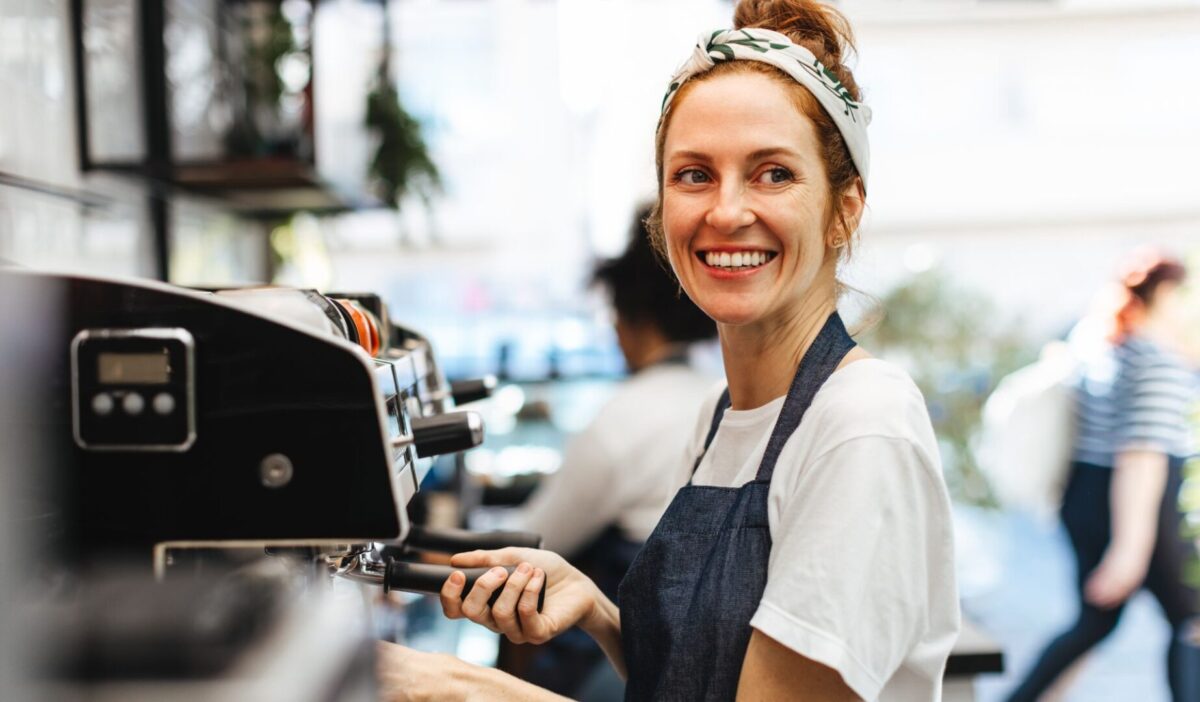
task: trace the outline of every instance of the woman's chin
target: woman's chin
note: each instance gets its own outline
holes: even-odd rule
[[[734,326],[744,326],[756,322],[761,316],[760,310],[749,306],[731,305],[713,305],[711,306],[702,306],[702,310],[719,325]]]

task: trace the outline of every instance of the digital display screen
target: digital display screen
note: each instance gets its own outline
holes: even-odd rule
[[[100,383],[107,384],[155,385],[168,383],[170,378],[169,355],[164,351],[156,353],[98,353],[98,374]]]

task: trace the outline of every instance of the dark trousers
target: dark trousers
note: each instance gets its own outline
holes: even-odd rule
[[[1118,624],[1125,603],[1110,610],[1098,609],[1084,601],[1083,589],[1088,577],[1099,564],[1109,543],[1111,534],[1110,487],[1113,473],[1111,469],[1075,463],[1063,500],[1061,515],[1075,553],[1080,610],[1076,621],[1047,646],[1031,673],[1009,699],[1013,702],[1037,699],[1065,669],[1113,631]],[[1167,659],[1168,677],[1174,701],[1194,700],[1200,679],[1196,652],[1185,639],[1190,619],[1197,614],[1198,592],[1184,583],[1184,568],[1195,549],[1181,535],[1182,518],[1177,503],[1181,482],[1181,461],[1172,460],[1167,483],[1159,512],[1157,540],[1143,587],[1152,593],[1159,603],[1173,630]]]

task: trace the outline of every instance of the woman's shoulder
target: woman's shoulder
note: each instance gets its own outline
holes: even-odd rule
[[[612,435],[610,439],[618,444],[626,440],[628,432],[685,431],[691,428],[695,413],[711,394],[709,388],[715,381],[710,375],[681,364],[668,367],[648,369],[636,374],[619,384],[598,410],[589,426],[594,430],[604,429]]]
[[[1169,347],[1150,338],[1132,334],[1115,347],[1114,352],[1121,364],[1136,370],[1157,371],[1169,371],[1184,374],[1195,373],[1190,363],[1181,355]]]
[[[918,387],[909,374],[898,365],[876,357],[868,357],[847,364],[832,374],[814,399],[813,405],[830,411],[851,413],[855,415],[871,414],[917,408],[924,409],[924,399]]]
[[[936,444],[927,408],[921,392],[908,373],[895,364],[878,358],[866,358],[848,364],[832,374],[815,397],[808,414],[813,421],[809,423],[809,439],[823,445],[838,444],[855,438],[866,437],[901,439],[934,450]]]

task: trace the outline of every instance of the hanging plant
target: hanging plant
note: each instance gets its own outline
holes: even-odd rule
[[[378,145],[370,164],[368,174],[378,197],[392,207],[398,209],[400,202],[410,194],[418,195],[427,206],[431,197],[441,189],[441,179],[438,169],[431,159],[418,122],[404,109],[384,62],[381,66],[373,88],[368,96],[365,125],[376,134]]]

